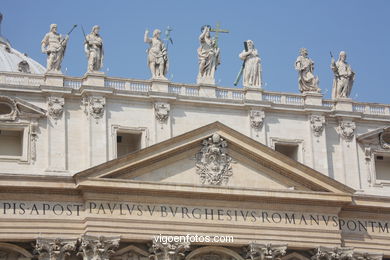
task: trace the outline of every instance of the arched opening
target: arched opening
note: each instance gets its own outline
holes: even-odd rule
[[[193,251],[187,256],[185,260],[243,260],[245,259],[236,252],[230,249],[222,247],[210,246],[205,246],[207,247],[202,247],[197,249]]]
[[[25,249],[21,247],[12,244],[6,243],[0,243],[0,259],[5,260],[30,260],[33,256],[32,254]]]

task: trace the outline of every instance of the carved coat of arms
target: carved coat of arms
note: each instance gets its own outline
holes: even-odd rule
[[[214,134],[211,138],[205,139],[202,143],[202,148],[199,153],[196,154],[196,173],[200,175],[201,182],[204,184],[208,184],[217,185],[227,184],[229,177],[233,174],[231,165],[232,159],[227,153],[227,142],[217,134]]]

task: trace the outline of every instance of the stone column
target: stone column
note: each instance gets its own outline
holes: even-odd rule
[[[153,245],[150,249],[151,255],[148,257],[152,260],[180,260],[185,258],[185,251],[189,250],[189,243],[165,242],[167,243],[153,241]]]
[[[108,160],[107,141],[108,143],[107,126],[107,120],[106,116],[105,107],[106,100],[104,96],[98,95],[90,95],[83,98],[82,104],[84,107],[84,111],[87,117],[86,125],[87,135],[87,159],[88,163],[87,166],[94,166],[105,162]]]
[[[76,248],[77,240],[75,239],[50,239],[38,238],[34,249],[34,253],[38,255],[38,260],[65,260],[65,257],[71,254],[76,252]]]
[[[93,236],[83,235],[79,240],[78,255],[82,256],[84,260],[109,260],[111,256],[115,255],[115,251],[119,246],[120,237],[115,237]]]
[[[155,137],[156,143],[161,142],[170,138],[171,138],[171,123],[170,108],[170,104],[166,102],[156,102],[152,105],[154,106],[155,122]]]
[[[48,171],[67,171],[67,161],[66,163],[67,155],[66,128],[66,119],[64,113],[65,99],[60,96],[49,96],[47,99],[47,110],[48,116],[47,120],[48,134]]]
[[[287,244],[266,244],[250,243],[246,251],[246,259],[250,259],[255,260],[253,259],[266,260],[280,260],[282,256],[284,256],[286,253],[287,248]]]

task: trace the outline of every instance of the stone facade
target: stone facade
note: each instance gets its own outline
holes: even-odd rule
[[[388,105],[358,103],[348,99],[330,101],[322,99],[321,94],[305,94],[269,93],[260,89],[245,90],[173,83],[166,81],[150,81],[109,78],[102,75],[88,75],[84,78],[75,78],[55,75],[56,79],[61,78],[57,86],[47,85],[49,75],[44,76],[4,73],[0,75],[1,102],[12,108],[12,113],[0,115],[1,128],[17,127],[28,132],[25,139],[26,144],[25,165],[0,157],[3,174],[21,174],[70,176],[85,169],[116,158],[115,129],[133,129],[141,135],[141,149],[213,122],[218,121],[270,147],[285,144],[297,146],[297,157],[298,161],[316,170],[349,186],[369,194],[388,195],[390,190],[390,181],[366,181],[375,175],[375,163],[372,159],[367,168],[366,153],[367,144],[358,141],[360,136],[369,134],[388,125],[390,114]],[[22,112],[13,108],[16,101],[35,107],[47,115],[39,115],[40,119],[35,119],[38,134],[31,138],[31,132],[33,112],[23,119],[16,114]],[[387,149],[382,149],[380,154],[387,153]],[[33,155],[31,150],[34,145],[36,150]],[[23,93],[19,92],[20,87],[24,89]],[[97,86],[88,85],[92,82]]]

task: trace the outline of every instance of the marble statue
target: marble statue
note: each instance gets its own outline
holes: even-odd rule
[[[148,38],[149,31],[147,30],[145,31],[144,38],[145,43],[149,43],[150,47],[147,51],[148,55],[147,59],[148,61],[148,65],[151,71],[152,78],[157,79],[166,79],[165,75],[166,75],[168,68],[168,61],[167,50],[163,42],[160,38],[161,31],[158,29],[153,30],[153,38]]]
[[[332,92],[332,99],[339,98],[348,98],[350,95],[354,81],[355,74],[352,70],[350,65],[346,61],[346,53],[342,50],[339,55],[339,59],[336,63],[332,56],[331,67],[332,71],[334,72],[334,76]]]
[[[248,40],[247,42],[246,40],[246,48],[239,55],[239,59],[244,60],[243,73],[243,86],[246,87],[260,87],[262,82],[262,75],[261,60],[259,57],[257,49],[255,49],[254,44],[252,40]]]
[[[64,37],[57,33],[57,24],[50,24],[50,31],[44,37],[41,43],[41,48],[42,52],[47,54],[47,72],[60,72],[61,68],[61,63],[64,57],[65,52],[68,39],[69,39],[69,34]]]
[[[103,64],[104,51],[103,50],[103,43],[102,39],[99,34],[100,27],[98,25],[94,25],[92,29],[91,33],[86,36],[84,46],[85,52],[88,58],[88,72],[91,72],[98,71],[102,68]]]
[[[310,59],[308,57],[308,52],[306,48],[302,48],[300,51],[300,55],[297,59],[295,63],[295,69],[298,71],[299,75],[298,81],[299,85],[299,89],[302,93],[305,92],[319,92],[321,91],[319,87],[318,88],[319,81],[318,77],[315,77],[313,73],[314,69],[314,62]]]
[[[220,51],[216,44],[215,39],[211,37],[210,32],[211,27],[208,25],[202,26],[202,32],[200,36],[199,35],[200,46],[197,51],[198,53],[199,64],[198,83],[208,83],[213,84],[215,83],[214,76],[217,67],[220,63]]]

